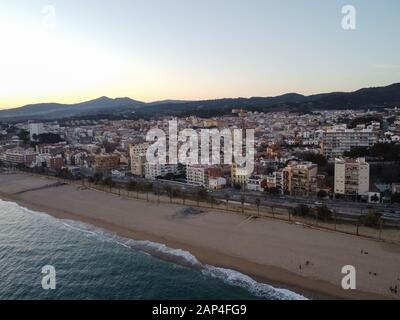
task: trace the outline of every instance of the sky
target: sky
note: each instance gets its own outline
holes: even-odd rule
[[[336,91],[350,91],[365,87],[386,85],[400,81],[400,1],[396,0],[174,0],[46,0],[0,0],[0,108],[18,107],[26,104],[46,102],[74,103],[103,96],[116,97],[128,97],[143,101],[156,101],[166,99],[196,100],[230,97],[272,96],[290,92],[309,94]],[[356,10],[356,30],[345,30],[342,26],[344,5],[352,5]]]

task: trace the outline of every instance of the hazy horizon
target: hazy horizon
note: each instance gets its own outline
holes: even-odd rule
[[[399,82],[400,64],[398,33],[400,22],[397,18],[400,2],[393,0],[370,2],[354,0],[350,4],[356,8],[356,30],[343,30],[341,9],[348,2],[337,0],[322,2],[313,0],[285,1],[269,0],[201,1],[135,1],[121,0],[116,4],[110,1],[63,1],[17,0],[12,2],[0,2],[0,36],[2,40],[0,55],[0,109],[14,108],[29,104],[53,102],[62,103],[75,103],[94,99],[101,96],[130,98],[146,102],[166,100],[197,100],[261,96],[275,96],[293,92],[305,95],[338,91],[353,91],[361,88],[383,86]]]

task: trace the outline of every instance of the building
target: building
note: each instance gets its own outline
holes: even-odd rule
[[[263,181],[265,181],[266,180],[264,176],[260,175],[254,175],[249,178],[246,187],[246,189],[252,191],[264,191],[263,186]]]
[[[335,127],[331,129],[325,130],[322,136],[321,145],[321,153],[327,158],[333,158],[342,157],[344,152],[350,151],[352,147],[371,147],[378,142],[378,137],[375,130],[370,129],[364,129],[358,128],[352,129],[348,129],[340,127]]]
[[[234,163],[231,167],[231,182],[233,186],[238,185],[242,186],[242,187],[247,185],[248,181],[251,176],[252,172],[248,172],[250,171],[246,168],[244,167],[239,167],[238,165]]]
[[[93,167],[94,171],[108,171],[119,168],[119,160],[120,160],[118,155],[98,155],[96,156],[95,157],[95,161]]]
[[[226,179],[222,177],[212,178],[214,177],[209,177],[209,179],[208,184],[209,182],[208,188],[212,190],[219,190],[225,188],[226,184]]]
[[[44,129],[43,123],[39,123],[33,122],[28,124],[30,125],[29,126],[30,140],[33,141],[36,139],[34,137],[38,138],[36,137],[45,132]]]
[[[5,161],[12,165],[22,165],[29,166],[34,162],[36,161],[37,153],[36,153],[31,150],[26,150],[19,148],[14,148],[16,149],[11,149],[6,151],[5,154]]]
[[[356,159],[335,159],[335,166],[334,189],[335,194],[350,196],[363,196],[368,195],[369,190],[370,170],[369,165],[364,158],[360,158]]]
[[[147,150],[151,144],[147,142],[139,144],[131,145],[130,144],[129,150],[131,159],[132,157],[146,156]]]
[[[208,188],[209,184],[209,176],[208,169],[206,166],[196,165],[188,165],[186,169],[186,172],[187,184],[193,186],[204,187]]]
[[[169,174],[173,174],[176,175],[180,173],[179,170],[179,166],[176,164],[154,164],[147,162],[145,164],[145,177],[148,179],[155,179],[158,177],[164,177]]]
[[[314,164],[310,162],[304,162],[290,161],[288,166],[282,169],[282,187],[283,193],[296,196],[308,196],[314,194],[316,191],[317,183],[317,179],[318,165]]]
[[[131,157],[131,172],[133,175],[140,176],[144,176],[145,174],[145,169],[146,157],[144,156],[139,156],[135,157]]]
[[[48,157],[46,163],[47,167],[51,169],[58,170],[62,169],[62,168],[65,164],[65,162],[61,155],[57,155],[59,156],[52,156]]]
[[[150,145],[150,143],[140,143],[142,144],[131,145],[129,148],[130,159],[131,167],[131,173],[134,175],[140,176],[144,176],[145,174],[146,153],[148,148]]]

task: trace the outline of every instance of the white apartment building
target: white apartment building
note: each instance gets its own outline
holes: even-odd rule
[[[217,190],[221,189],[225,187],[227,182],[225,178],[221,177],[216,177],[218,178],[209,178],[209,183],[208,188],[213,190]]]
[[[362,195],[367,195],[369,191],[369,187],[370,171],[369,165],[364,158],[360,158],[356,159],[335,159],[335,166],[334,189],[334,193],[337,194],[353,196]]]
[[[263,179],[264,181],[266,177],[265,177],[261,175],[257,175],[255,176],[251,176],[248,180],[246,187],[247,190],[254,191],[263,191],[262,185]]]
[[[208,187],[209,183],[209,180],[208,169],[206,166],[196,165],[187,165],[186,170],[187,184],[193,186],[204,187]]]
[[[177,174],[179,173],[178,166],[177,164],[151,164],[148,162],[146,162],[144,168],[145,166],[145,177],[148,179],[154,179],[157,177],[161,176],[163,177],[170,173],[173,174]]]
[[[348,129],[341,127],[333,127],[333,128],[325,130],[322,137],[321,146],[321,152],[325,157],[330,158],[334,158],[341,157],[345,151],[350,151],[352,147],[371,147],[378,142],[378,137],[375,131],[371,129],[362,129],[358,128],[352,129]]]
[[[43,123],[38,123],[32,122],[34,123],[29,123],[29,127],[30,139],[32,141],[34,140],[33,136],[35,135],[36,137],[45,132],[44,129]]]

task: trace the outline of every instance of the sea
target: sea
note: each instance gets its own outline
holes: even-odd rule
[[[168,300],[210,299],[225,300],[243,299],[292,300],[307,299],[303,295],[256,281],[250,277],[236,271],[202,264],[189,252],[170,248],[165,245],[148,241],[141,241],[124,238],[90,225],[74,221],[57,219],[47,214],[33,211],[20,206],[16,203],[0,200],[0,299],[12,300],[16,299],[89,300],[133,300],[140,299],[153,300],[157,299]],[[54,289],[48,287],[50,274]],[[53,273],[49,273],[48,265]]]

